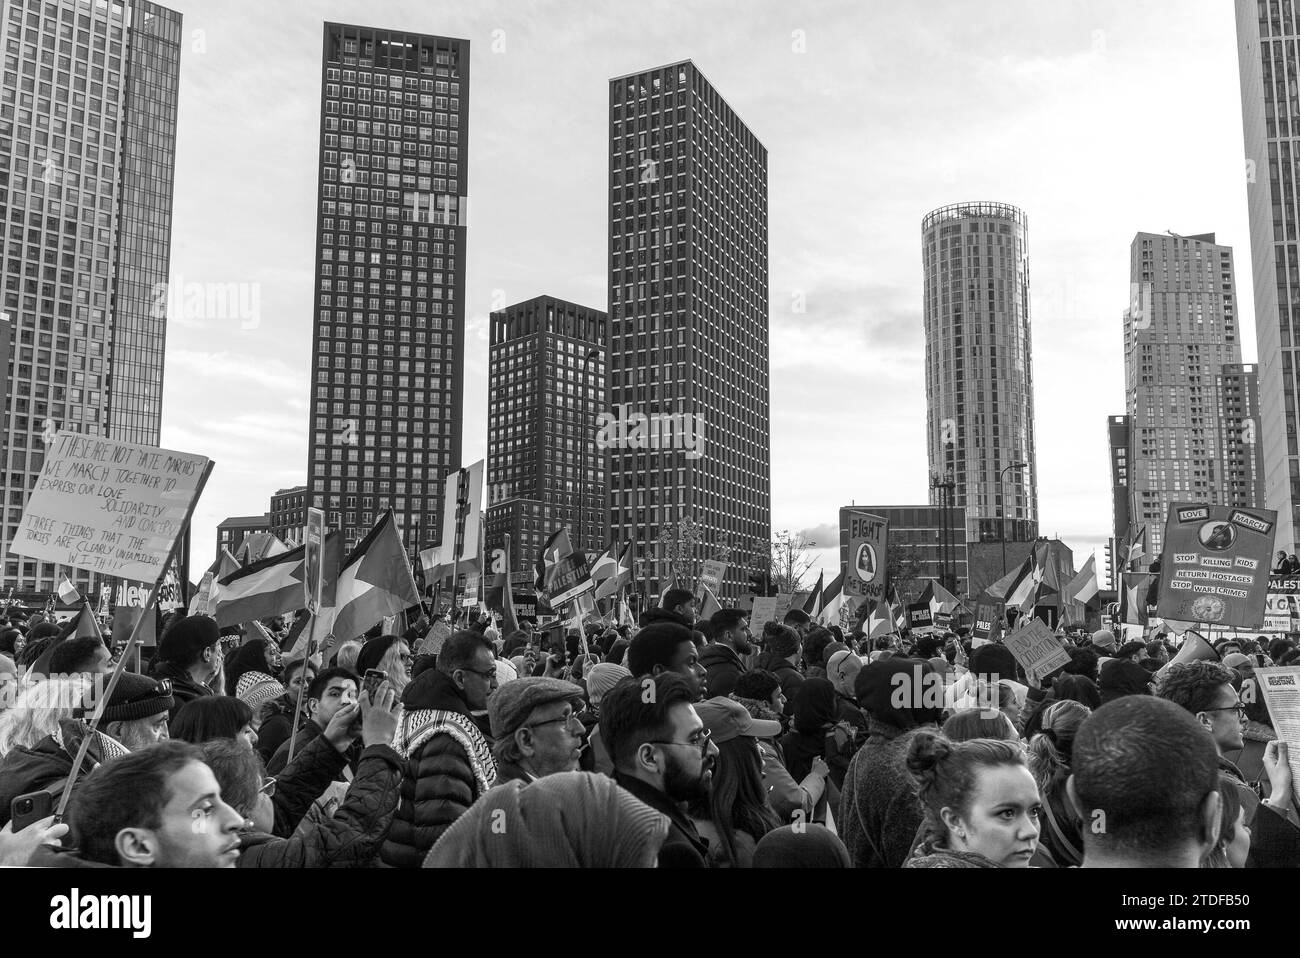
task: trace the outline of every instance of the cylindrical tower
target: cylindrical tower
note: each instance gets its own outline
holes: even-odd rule
[[[1023,541],[1036,538],[1038,531],[1026,215],[1013,205],[990,202],[952,204],[933,211],[922,219],[929,463],[931,474],[955,480],[952,505],[966,509],[967,541]],[[939,489],[931,489],[931,504],[938,504]]]

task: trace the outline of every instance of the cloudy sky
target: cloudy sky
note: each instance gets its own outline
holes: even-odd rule
[[[937,1],[913,5],[860,0],[704,2],[412,0],[267,3],[262,0],[173,0],[185,16],[172,263],[173,283],[246,283],[258,291],[258,322],[173,315],[167,345],[163,444],[218,461],[195,519],[195,563],[212,554],[216,524],[226,516],[262,513],[275,489],[305,482],[322,21],[330,20],[468,38],[471,42],[465,462],[485,455],[487,314],[497,305],[546,293],[606,309],[607,80],[684,57],[694,60],[769,150],[773,524],[831,547],[816,556],[834,574],[838,505],[924,502],[927,495],[920,222],[926,211],[952,202],[990,199],[1015,204],[1028,213],[1041,526],[1085,555],[1102,544],[1111,523],[1106,415],[1124,412],[1121,313],[1128,300],[1128,247],[1136,231],[1217,232],[1219,242],[1234,246],[1247,362],[1256,360],[1233,7],[1215,0]]]

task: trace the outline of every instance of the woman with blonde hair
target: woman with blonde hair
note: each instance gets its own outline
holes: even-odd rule
[[[73,718],[94,706],[92,681],[86,676],[78,675],[70,678],[45,680],[30,685],[19,693],[13,707],[0,714],[0,759],[19,748],[31,748],[55,730],[61,720]]]

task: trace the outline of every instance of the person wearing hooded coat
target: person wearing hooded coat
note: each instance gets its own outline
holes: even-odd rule
[[[900,868],[913,852],[913,841],[925,816],[905,760],[912,740],[922,728],[937,728],[943,705],[943,681],[928,661],[895,657],[867,664],[856,677],[856,699],[868,716],[869,735],[853,758],[845,777],[836,818],[837,827],[855,867]]]
[[[853,730],[839,719],[837,695],[829,679],[813,677],[805,680],[797,695],[792,726],[779,740],[787,771],[796,781],[800,781],[810,772],[814,758],[823,758],[830,770],[830,781],[834,787],[829,796],[831,802],[837,802],[852,755]]]

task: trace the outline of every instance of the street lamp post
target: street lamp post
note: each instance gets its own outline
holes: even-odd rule
[[[1002,501],[1000,522],[1002,562],[1002,575],[1005,576],[1007,571],[1006,562],[1006,504],[1004,482],[1005,484],[1005,476],[1008,471],[1025,468],[1028,464],[1024,462],[1014,462],[1001,470],[999,477],[1000,496]]]

